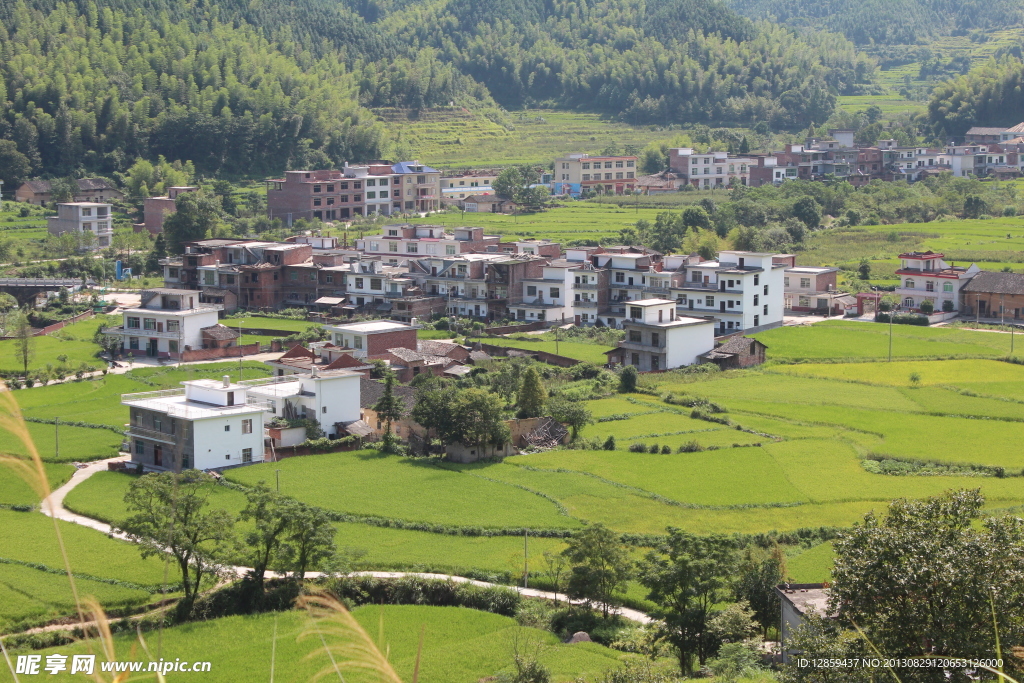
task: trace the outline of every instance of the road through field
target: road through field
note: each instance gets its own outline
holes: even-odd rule
[[[75,472],[69,481],[50,494],[40,506],[40,512],[51,517],[85,526],[122,540],[128,540],[126,535],[114,531],[110,525],[95,519],[74,513],[64,507],[63,502],[70,491],[97,472],[108,470],[108,463],[127,461],[129,456],[123,455],[118,457],[93,462]],[[446,580],[483,587],[502,586],[516,591],[523,596],[561,602],[571,602],[567,596],[562,594],[517,586],[505,586],[454,575],[414,572],[361,571],[350,574],[354,576],[369,576],[379,578],[394,578],[413,577],[425,579]],[[643,624],[653,623],[655,619],[643,612],[623,607],[615,609],[617,614],[629,620]],[[31,632],[77,628],[83,624],[54,625],[33,629]],[[230,569],[239,576],[244,576],[251,568],[240,566],[235,566]],[[305,578],[318,578],[324,575],[319,572],[306,572]],[[267,576],[274,577],[278,575],[273,572],[267,572]],[[580,603],[585,601],[574,601]]]

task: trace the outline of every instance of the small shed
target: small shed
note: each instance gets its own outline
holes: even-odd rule
[[[766,356],[766,345],[755,339],[742,336],[734,336],[710,351],[698,356],[699,362],[704,363],[716,363],[722,370],[752,367],[764,363]]]
[[[234,347],[241,335],[237,330],[220,324],[200,329],[203,348],[209,349]]]

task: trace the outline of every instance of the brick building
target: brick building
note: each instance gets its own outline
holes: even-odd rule
[[[406,323],[387,320],[373,320],[369,321],[324,326],[331,336],[332,343],[343,349],[351,349],[355,358],[361,359],[384,355],[389,349],[402,348],[417,351],[417,326]]]
[[[72,202],[87,202],[100,203],[120,201],[123,199],[123,194],[107,181],[99,178],[82,178],[75,181],[79,189],[74,195]],[[53,201],[52,188],[51,182],[47,180],[34,180],[26,182],[19,186],[15,192],[15,201],[25,202],[42,206]]]
[[[1024,275],[1015,273],[992,272],[980,271],[960,291],[960,314],[969,317],[992,318],[1019,320],[1024,316]]]
[[[144,219],[142,223],[133,225],[136,233],[145,230],[154,235],[163,232],[163,224],[167,216],[176,212],[176,197],[184,193],[198,191],[199,187],[191,186],[178,186],[168,188],[168,193],[164,196],[145,198],[143,208]]]

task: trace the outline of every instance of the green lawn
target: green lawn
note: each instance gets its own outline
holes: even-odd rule
[[[786,578],[798,583],[822,583],[830,580],[834,559],[833,545],[829,542],[818,545],[803,551],[792,557],[787,558],[787,567]]]
[[[578,525],[575,520],[560,513],[554,503],[536,494],[481,478],[436,467],[419,460],[380,455],[375,451],[357,451],[286,459],[282,461],[229,470],[226,474],[229,480],[251,485],[261,480],[275,483],[275,470],[280,470],[281,492],[311,504],[348,513],[401,518],[406,520],[465,526],[504,527],[528,526],[565,528]]]
[[[889,324],[842,321],[826,321],[815,325],[782,327],[752,335],[768,346],[768,358],[774,360],[799,361],[888,359],[890,335]],[[894,359],[1002,357],[1010,354],[1010,335],[951,328],[936,328],[905,325],[892,325],[892,355]]]
[[[268,317],[249,315],[224,318],[221,323],[232,328],[251,329],[268,329],[295,332],[304,332],[309,326],[319,324],[312,321],[283,318]]]
[[[29,370],[61,365],[57,357],[63,355],[68,357],[67,365],[74,371],[83,362],[98,368],[105,367],[105,361],[97,356],[101,348],[91,340],[99,327],[120,324],[121,318],[117,316],[101,315],[74,323],[50,334],[32,338],[30,344],[31,354]],[[20,355],[17,351],[15,339],[0,340],[0,370],[8,371],[23,370],[23,364]]]
[[[600,365],[607,363],[607,357],[604,352],[611,349],[611,346],[579,342],[560,342],[540,340],[536,341],[519,339],[511,339],[500,337],[490,337],[483,340],[483,343],[506,347],[537,351],[543,351]]]
[[[387,656],[402,680],[412,680],[422,631],[423,641],[418,680],[424,683],[473,683],[511,668],[510,639],[517,628],[513,618],[458,607],[406,606],[362,606],[352,612],[367,634]],[[205,682],[265,680],[271,676],[271,650],[275,661],[273,680],[283,683],[311,680],[321,670],[333,670],[330,659],[321,652],[323,645],[304,612],[292,611],[282,613],[232,617],[180,625],[155,633],[143,633],[152,658],[211,661],[211,671],[200,675]],[[571,681],[582,675],[591,680],[620,665],[629,656],[593,643],[564,645],[552,634],[534,629],[522,629],[519,636],[542,644],[541,662],[552,671],[552,681]],[[120,659],[147,660],[134,632],[115,636],[115,651]],[[96,651],[86,642],[44,651],[69,655]],[[341,669],[346,681],[362,683],[379,679],[359,670]],[[322,628],[328,645],[340,642],[329,621]],[[52,680],[77,680],[81,676],[62,675]],[[311,633],[301,640],[300,635],[308,629]]]

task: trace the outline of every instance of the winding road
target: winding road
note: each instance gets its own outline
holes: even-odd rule
[[[86,466],[76,470],[69,481],[51,493],[41,504],[40,510],[43,514],[64,521],[86,526],[110,536],[124,540],[128,540],[126,535],[116,531],[108,524],[98,520],[72,512],[64,507],[64,500],[70,491],[97,472],[106,471],[109,463],[127,461],[129,456],[123,455],[118,457],[92,462]],[[460,583],[465,583],[480,587],[491,587],[498,586],[513,589],[523,596],[561,602],[574,603],[563,594],[535,589],[491,583],[453,575],[418,572],[361,571],[352,573],[351,576],[369,576],[379,578],[393,578],[414,577],[426,579],[448,580]],[[621,607],[616,609],[616,613],[625,618],[641,624],[653,623],[655,619],[639,610]],[[230,567],[237,575],[241,576],[248,572],[249,568],[241,566]],[[306,572],[305,578],[320,578],[323,574],[318,572]],[[70,629],[81,624],[73,624],[65,627]],[[278,576],[272,572],[268,572],[268,576]],[[49,629],[54,627],[43,627]]]

